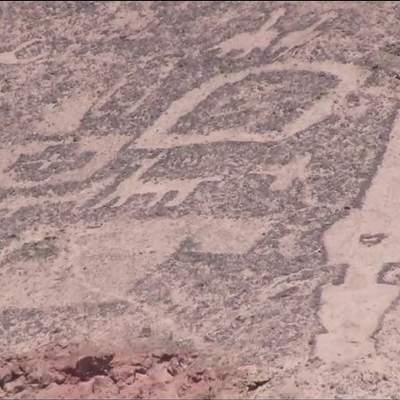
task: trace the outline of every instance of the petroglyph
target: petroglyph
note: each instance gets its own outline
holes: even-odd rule
[[[184,239],[190,239],[195,251],[218,254],[242,254],[249,250],[257,238],[269,229],[268,220],[258,218],[246,218],[235,220],[228,218],[220,218],[196,216],[188,216],[175,219],[163,218],[151,219],[147,221],[131,221],[127,222],[119,221],[118,225],[113,224],[107,224],[100,233],[95,231],[82,235],[78,235],[71,249],[71,255],[69,262],[73,264],[80,275],[90,281],[92,286],[110,295],[124,293],[131,287],[132,279],[136,280],[142,278],[151,270],[168,259],[179,247]],[[103,243],[101,250],[95,243]],[[110,281],[113,283],[111,292],[109,288]]]
[[[325,232],[324,241],[330,264],[348,264],[345,282],[341,285],[336,286],[329,284],[323,288],[321,303],[320,318],[328,333],[317,336],[316,355],[328,362],[344,362],[370,355],[375,355],[373,335],[378,326],[378,322],[386,310],[399,294],[399,289],[394,286],[377,283],[378,274],[385,264],[400,262],[400,234],[398,229],[400,222],[400,113],[394,123],[389,144],[382,162],[365,197],[362,208],[352,211],[350,215],[336,223]]]
[[[296,61],[283,62],[264,66],[250,68],[246,70],[229,74],[222,74],[211,79],[199,87],[188,92],[170,105],[169,109],[160,116],[152,126],[145,131],[135,143],[136,148],[170,148],[180,146],[211,143],[222,141],[244,141],[267,142],[274,138],[274,132],[256,133],[245,133],[240,130],[216,131],[206,135],[189,134],[185,135],[176,135],[172,132],[167,134],[181,117],[191,112],[200,102],[204,100],[220,87],[240,81],[252,74],[256,75],[264,72],[277,71],[308,71],[316,73],[328,73],[338,77],[340,81],[336,88],[316,102],[311,107],[304,111],[298,119],[286,125],[281,136],[287,138],[323,120],[335,112],[335,107],[345,98],[347,94],[357,89],[365,79],[365,75],[360,67],[354,65],[331,62],[308,63]]]
[[[286,14],[286,10],[282,7],[272,11],[270,18],[255,32],[244,32],[236,35],[218,44],[215,48],[219,48],[219,55],[224,56],[235,50],[241,52],[235,57],[244,57],[254,49],[257,48],[263,49],[268,48],[273,40],[279,37],[279,30],[273,29],[278,20]],[[317,29],[325,22],[333,19],[338,15],[334,12],[329,12],[322,15],[319,20],[303,30],[289,32],[278,40],[271,50],[274,53],[283,48],[283,53],[279,54],[281,56],[317,37],[321,34]]]
[[[277,31],[271,29],[281,17],[285,15],[285,8],[279,8],[276,10],[272,11],[270,18],[255,32],[244,32],[236,35],[218,44],[216,47],[220,49],[219,55],[223,56],[234,50],[240,50],[241,52],[240,56],[242,57],[248,54],[252,50],[257,47],[263,49],[269,46],[273,39],[275,39],[278,35]]]
[[[15,168],[25,163],[25,169],[35,175],[45,168],[50,168],[55,164],[60,163],[63,167],[57,174],[53,168],[52,174],[40,180],[40,184],[54,185],[67,184],[73,182],[82,182],[89,179],[98,171],[110,162],[121,147],[129,140],[126,136],[115,134],[111,136],[99,137],[91,136],[81,137],[77,143],[71,142],[67,144],[54,144],[49,146],[48,143],[31,143],[24,145],[13,146],[12,150],[0,149],[0,170],[2,174],[1,189],[6,190],[36,189],[38,181],[29,179],[17,180]],[[51,191],[39,197],[26,195],[21,197],[10,196],[0,202],[0,209],[6,209],[11,213],[23,206],[30,206],[41,205],[46,202],[65,201],[74,201],[81,207],[88,199],[93,197],[112,182],[111,177],[95,182],[90,182],[86,188],[62,194],[58,194]],[[79,168],[68,169],[66,164],[54,156],[48,160],[40,158],[36,161],[28,162],[29,158],[35,159],[39,154],[47,151],[53,146],[65,146],[65,151],[78,158],[82,155],[89,152],[94,155],[83,165],[79,165]],[[76,144],[76,154],[72,153],[71,147],[72,143]]]
[[[326,63],[294,63],[288,62],[253,68],[236,73],[223,75],[213,78],[198,88],[186,93],[183,97],[172,103],[168,110],[161,115],[131,146],[135,148],[161,149],[198,144],[204,144],[222,141],[242,141],[266,142],[275,136],[264,133],[246,133],[241,130],[231,130],[213,131],[208,135],[189,134],[185,135],[177,135],[165,133],[172,129],[181,117],[191,112],[193,108],[223,85],[240,81],[252,74],[256,75],[268,71],[301,71],[305,70],[317,73],[327,73],[337,76],[340,80],[336,88],[324,97],[317,101],[298,118],[284,127],[283,137],[289,137],[321,121],[331,115],[340,104],[347,94],[357,89],[365,79],[365,75],[360,68],[350,64]],[[199,178],[188,180],[170,180],[142,182],[140,177],[144,175],[158,159],[145,160],[141,167],[128,178],[121,182],[114,193],[101,201],[96,207],[100,207],[114,199],[118,200],[111,205],[117,207],[123,205],[132,195],[139,194],[153,193],[153,197],[147,206],[152,207],[159,203],[166,194],[171,191],[177,192],[174,198],[168,201],[165,205],[170,207],[179,205],[194,191],[199,184],[209,181],[219,181],[220,177]],[[275,190],[283,190],[294,178],[294,173],[304,167],[305,158],[299,164],[284,173],[285,177],[276,181],[271,188]],[[277,175],[277,170],[271,172]]]
[[[340,103],[347,93],[359,87],[361,74],[358,67],[350,65],[331,63],[320,63],[316,64],[287,62],[248,69],[237,73],[221,75],[213,78],[196,89],[188,92],[180,99],[172,103],[170,107],[134,144],[135,148],[166,148],[196,144],[203,144],[222,141],[246,141],[265,142],[274,138],[275,132],[255,133],[246,133],[239,129],[213,131],[208,135],[199,135],[193,134],[176,136],[172,133],[165,133],[175,125],[179,118],[192,111],[194,107],[222,86],[240,81],[252,74],[256,75],[263,72],[278,71],[311,71],[317,73],[325,72],[340,77],[339,85],[330,93],[317,101],[298,118],[294,121],[287,124],[281,136],[289,137],[317,123],[333,113],[335,105]],[[113,199],[117,199],[112,207],[122,206],[132,195],[150,193],[154,196],[147,206],[152,207],[162,200],[167,193],[172,191],[176,192],[174,198],[166,202],[166,206],[176,206],[180,204],[203,182],[220,180],[220,177],[197,178],[190,180],[173,180],[140,182],[140,178],[153,164],[145,161],[141,168],[119,184],[114,194],[103,199],[97,207],[104,205]],[[70,132],[77,129],[83,116],[90,108],[92,112],[97,112],[111,97],[127,83],[126,78],[122,78],[98,100],[88,94],[74,95],[66,99],[54,110],[48,110],[43,116],[43,120],[38,127],[43,132],[50,135],[59,132]],[[328,13],[298,36],[298,41],[293,45],[298,45],[307,38],[324,21],[333,16]],[[280,17],[284,16],[284,9],[280,8],[272,13],[269,19],[259,32],[263,32],[273,27]],[[65,181],[75,178],[76,172],[70,171],[58,177]],[[98,156],[84,168],[88,171],[93,172],[93,166],[98,167]],[[283,37],[279,42],[286,47],[292,42],[290,34],[286,42]],[[277,190],[281,187],[278,178],[271,188]],[[130,108],[130,112],[135,111],[141,102],[137,102]],[[82,193],[93,193],[93,188]],[[230,49],[229,40],[226,49]],[[270,40],[275,36],[274,30]],[[89,175],[83,172],[83,176]]]
[[[287,2],[60,2],[6,2],[0,5],[0,113],[2,117],[0,147],[0,349],[7,355],[50,342],[111,340],[161,346],[167,341],[181,348],[197,346],[195,363],[230,365],[234,371],[255,365],[264,374],[244,383],[242,395],[211,392],[205,372],[193,377],[206,391],[203,396],[185,391],[174,397],[278,398],[369,397],[389,398],[399,392],[398,359],[399,308],[400,256],[397,247],[400,239],[399,176],[400,159],[399,120],[391,127],[398,106],[398,23],[400,7],[393,3]],[[0,396],[42,398],[35,379],[33,392],[10,393],[22,378],[1,384]],[[135,384],[155,386],[152,376],[134,372]],[[373,181],[361,209],[360,197]],[[156,389],[150,397],[163,397]],[[383,155],[393,127],[391,142]]]
[[[117,207],[123,205],[131,196],[139,194],[146,194],[151,193],[153,196],[148,204],[149,208],[154,206],[161,201],[164,196],[169,192],[176,192],[173,199],[168,200],[164,205],[171,207],[180,205],[199,185],[205,182],[211,182],[220,181],[222,178],[216,177],[185,179],[169,179],[165,180],[151,179],[145,182],[141,178],[150,168],[160,160],[162,156],[151,159],[142,160],[140,168],[136,171],[128,178],[123,180],[112,194],[113,198],[118,200],[112,204],[112,207]],[[106,196],[101,203],[97,205],[97,208],[111,201]]]
[[[281,48],[285,49],[281,55],[285,54],[315,38],[321,34],[317,29],[320,26],[325,22],[333,19],[337,16],[336,12],[329,12],[322,15],[320,19],[316,22],[303,30],[290,32],[281,38],[278,43],[273,46],[272,51],[273,53]]]
[[[253,172],[262,175],[272,175],[276,178],[270,186],[272,190],[285,190],[289,188],[295,178],[304,180],[307,176],[307,166],[310,161],[310,154],[302,157],[297,157],[292,160],[286,165],[258,166]]]
[[[253,243],[263,232],[267,232],[270,228],[268,220],[261,218],[250,218],[238,219],[192,216],[186,216],[178,219],[162,218],[151,219],[146,221],[119,219],[117,224],[113,222],[104,224],[101,231],[94,231],[76,235],[69,247],[69,256],[62,262],[70,266],[70,273],[63,287],[67,288],[72,286],[79,288],[79,297],[91,295],[97,298],[100,294],[102,299],[123,300],[137,307],[138,299],[135,290],[135,282],[145,279],[151,273],[157,275],[160,265],[179,249],[185,239],[191,239],[192,251],[219,254],[243,254],[250,250]],[[140,307],[153,316],[155,326],[160,325],[164,329],[173,327],[176,322],[172,322],[170,317],[153,308],[148,304],[141,302]],[[172,294],[180,302],[187,301],[179,294]],[[191,330],[183,327],[183,331],[187,338]],[[197,343],[202,341],[194,337]]]
[[[45,56],[41,55],[36,56],[23,59],[17,57],[17,53],[27,48],[32,45],[41,41],[40,39],[32,39],[23,43],[18,46],[12,51],[0,53],[0,64],[11,65],[20,65],[27,64],[44,60]]]
[[[56,153],[50,158],[36,159],[40,153],[44,153],[52,147],[54,148],[59,147],[61,151],[66,151],[72,156],[77,156],[89,152],[93,154],[86,164],[76,169],[66,169],[53,174],[41,181],[52,184],[76,180],[82,181],[88,178],[113,159],[120,148],[130,140],[124,135],[113,134],[115,135],[102,137],[96,136],[88,136],[79,138],[78,142],[73,142],[61,143],[55,142],[51,144],[40,142],[36,142],[13,146],[11,150],[4,148],[0,150],[0,171],[3,173],[1,185],[2,189],[13,188],[30,188],[36,185],[35,181],[30,181],[25,179],[23,183],[19,183],[14,170],[19,165],[23,163],[29,163],[30,157],[33,162],[41,162],[40,166],[36,165],[31,167],[34,169],[38,168],[43,169],[55,162],[60,161]],[[76,148],[76,154],[71,154],[74,148]],[[76,143],[76,147],[71,145]]]

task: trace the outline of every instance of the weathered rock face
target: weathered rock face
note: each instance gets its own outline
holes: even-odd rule
[[[241,386],[226,385],[232,396],[291,397],[351,396],[388,397],[400,390],[398,371],[398,235],[399,162],[400,6],[395,2],[152,2],[3,2],[0,8],[0,349],[14,360],[26,352],[34,364],[33,349],[63,344],[88,342],[109,348],[120,346],[130,354],[132,346],[158,347],[163,343],[175,344],[177,354],[189,348],[215,370],[252,371],[253,379]],[[50,396],[125,396],[118,382],[134,387],[125,397],[141,395],[163,397],[195,396],[197,392],[185,389],[177,355],[154,371],[155,377],[139,384],[140,372],[131,373],[130,362],[116,366],[97,350],[76,360],[66,370],[47,366],[18,371],[7,360],[0,372],[0,385],[6,396],[50,390]],[[208,383],[202,389],[221,394],[219,383]],[[164,377],[180,383],[165,387]]]

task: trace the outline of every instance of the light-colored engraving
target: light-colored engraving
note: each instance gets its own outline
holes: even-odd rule
[[[112,198],[117,198],[116,202],[112,204],[112,207],[117,207],[122,205],[133,195],[150,193],[154,195],[147,206],[151,207],[155,206],[167,193],[172,191],[176,192],[175,197],[164,204],[170,207],[180,205],[202,182],[220,181],[219,177],[200,178],[188,179],[151,179],[148,181],[143,181],[141,178],[147,171],[161,159],[161,156],[153,158],[141,161],[141,167],[128,178],[121,182],[112,194]],[[106,197],[96,207],[100,207],[111,200]]]
[[[235,50],[241,53],[235,57],[243,57],[256,48],[264,49],[269,47],[272,41],[278,37],[279,33],[274,27],[280,18],[284,16],[286,12],[284,8],[278,8],[272,12],[270,18],[262,25],[260,29],[254,32],[244,32],[236,35],[220,43],[214,47],[220,49],[218,56],[225,56],[230,52]],[[285,35],[276,42],[271,49],[272,54],[282,48],[285,50],[278,56],[281,56],[306,43],[319,36],[322,33],[317,29],[325,22],[333,19],[338,15],[334,12],[327,12],[321,16],[319,20],[305,29],[297,31],[293,31]]]
[[[289,188],[294,180],[295,178],[301,179],[305,179],[307,175],[307,167],[311,159],[310,155],[306,155],[302,157],[296,157],[288,163],[284,165],[276,165],[266,166],[258,165],[252,172],[262,175],[274,175],[275,179],[270,187],[274,191],[285,190]]]
[[[362,208],[355,210],[348,216],[334,224],[325,232],[324,240],[330,264],[349,264],[344,284],[336,286],[329,284],[324,287],[322,293],[320,316],[321,321],[328,332],[317,336],[316,355],[328,362],[341,362],[350,361],[361,357],[375,354],[373,335],[378,326],[379,320],[400,291],[396,286],[377,283],[377,275],[385,263],[400,262],[400,236],[398,228],[400,223],[400,114],[394,122],[389,143],[383,160],[367,192]],[[383,239],[366,245],[362,239],[366,237],[379,237]]]
[[[278,31],[271,29],[276,23],[285,13],[285,8],[279,8],[272,12],[269,19],[255,32],[246,32],[240,33],[218,44],[216,47],[220,49],[219,56],[223,56],[234,50],[240,50],[241,52],[240,57],[244,56],[251,52],[254,48],[258,47],[262,49],[268,47],[274,38],[275,39],[278,35]]]
[[[90,151],[95,153],[92,159],[85,165],[78,169],[63,171],[62,173],[50,176],[41,182],[48,184],[55,184],[75,180],[82,181],[88,178],[114,158],[117,152],[129,139],[123,135],[114,134],[111,136],[91,136],[81,137],[79,141],[79,152],[82,153],[86,151]],[[34,142],[22,145],[14,145],[11,150],[6,148],[0,148],[0,171],[2,175],[1,187],[4,189],[12,187],[15,188],[31,188],[36,186],[37,182],[28,182],[18,183],[13,172],[8,170],[11,165],[18,160],[19,156],[24,155],[33,155],[45,150],[49,145],[49,143]],[[50,163],[43,160],[43,165],[39,168],[44,168]]]
[[[333,62],[321,62],[309,63],[297,61],[287,61],[289,62],[276,63],[259,67],[255,67],[242,71],[229,74],[222,74],[212,78],[195,89],[187,92],[179,99],[171,103],[169,109],[162,114],[151,127],[149,127],[135,143],[135,148],[170,148],[189,145],[213,143],[223,141],[242,141],[267,142],[274,138],[277,132],[253,133],[247,133],[239,129],[216,131],[212,132],[208,135],[190,134],[182,135],[166,134],[180,118],[189,113],[202,101],[224,85],[238,82],[252,74],[256,75],[264,72],[277,71],[308,71],[318,73],[329,73],[341,79],[336,88],[316,102],[301,114],[299,118],[285,126],[280,136],[289,137],[323,120],[335,112],[335,107],[340,104],[347,94],[357,89],[365,79],[365,75],[360,67],[352,64],[344,64]]]
[[[89,178],[114,158],[118,150],[129,140],[126,136],[114,134],[102,137],[94,136],[82,137],[79,141],[79,152],[90,151],[95,153],[92,159],[85,165],[78,169],[68,170],[61,173],[52,175],[40,182],[40,184],[51,184],[56,185],[69,182],[81,182]],[[100,181],[90,182],[87,188],[75,192],[71,192],[61,195],[51,192],[43,196],[37,197],[27,195],[23,196],[12,196],[5,199],[0,202],[0,209],[7,209],[8,213],[16,211],[21,207],[44,205],[48,202],[75,201],[78,206],[82,206],[86,201],[105,189],[105,187],[111,184],[114,177],[110,177]],[[2,177],[1,188],[6,190],[11,189],[32,189],[38,186],[38,182],[32,182],[28,181],[18,182],[13,171],[8,171],[9,166],[17,161],[20,155],[31,155],[44,151],[49,144],[36,142],[23,145],[19,145],[13,146],[11,150],[4,148],[0,149],[0,172]],[[44,162],[44,165],[49,163]]]
[[[335,112],[335,107],[339,107],[346,95],[359,87],[366,76],[360,68],[351,64],[343,64],[332,62],[311,63],[295,62],[288,62],[253,68],[233,74],[223,75],[210,79],[199,88],[188,92],[178,100],[172,103],[169,109],[162,114],[135,142],[132,146],[138,148],[160,149],[197,144],[204,144],[222,141],[246,141],[265,142],[271,140],[272,135],[265,133],[246,133],[240,130],[234,130],[214,131],[207,135],[190,134],[186,135],[174,135],[165,133],[175,125],[179,118],[191,112],[193,108],[223,85],[240,81],[250,74],[257,74],[267,71],[299,71],[324,72],[339,77],[340,81],[335,89],[321,99],[317,101],[294,121],[285,126],[283,136],[289,137],[323,120]],[[219,180],[219,177],[197,178],[193,180],[163,180],[144,182],[140,179],[153,164],[152,161],[144,163],[138,171],[119,184],[112,198],[120,197],[114,206],[121,206],[131,195],[151,193],[155,196],[148,206],[153,206],[159,202],[168,191],[178,191],[177,196],[166,205],[173,206],[181,204],[187,197],[202,182]],[[286,186],[278,179],[272,187],[273,191]],[[103,205],[109,202],[108,197],[97,206]],[[296,171],[299,165],[290,171]]]
[[[296,48],[305,44],[320,35],[322,33],[318,29],[319,26],[325,22],[334,19],[337,15],[335,12],[331,11],[322,15],[320,19],[316,22],[303,30],[295,31],[290,32],[282,38],[272,47],[272,51],[274,52],[281,48],[285,48],[285,50],[280,56],[285,54]]]
[[[124,294],[131,286],[133,281],[143,278],[158,265],[166,261],[173,253],[177,251],[183,240],[190,239],[195,251],[217,254],[241,254],[246,253],[261,234],[269,229],[268,220],[261,218],[234,219],[197,216],[187,216],[176,219],[164,218],[149,219],[145,221],[135,220],[126,221],[122,219],[104,224],[101,230],[95,230],[77,235],[71,248],[71,256],[70,260],[76,270],[94,287],[104,289],[105,293],[110,293],[110,282],[112,282],[112,293]],[[100,248],[97,243],[103,243]]]
[[[41,41],[40,39],[32,39],[21,44],[11,51],[7,52],[0,53],[0,64],[11,65],[18,65],[27,64],[43,60],[45,56],[40,55],[24,59],[19,59],[16,55],[18,52],[34,44]]]

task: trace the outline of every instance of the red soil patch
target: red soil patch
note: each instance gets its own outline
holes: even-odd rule
[[[213,398],[232,392],[232,375],[226,371],[207,368],[203,367],[199,356],[193,351],[103,351],[75,345],[61,346],[55,344],[37,352],[15,357],[10,357],[0,360],[0,398],[38,398],[42,399],[81,398],[169,398]]]

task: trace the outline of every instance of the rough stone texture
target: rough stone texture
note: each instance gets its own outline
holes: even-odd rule
[[[0,350],[5,354],[0,371],[0,395],[36,397],[235,397],[303,397],[378,398],[396,396],[400,389],[398,370],[399,316],[396,226],[399,221],[395,199],[400,198],[396,170],[400,77],[400,5],[393,2],[4,2],[0,6]],[[66,369],[55,367],[53,361],[73,343],[90,343],[98,346]],[[208,377],[201,370],[183,372],[179,359],[189,352],[197,355]],[[111,349],[112,361],[102,360],[102,349],[123,348],[129,358],[116,367],[112,363],[116,353]],[[364,301],[347,301],[343,293],[361,294],[369,289],[374,302],[365,315]],[[151,360],[130,373],[137,346],[145,348]],[[166,349],[160,355],[161,369],[151,354],[165,344],[176,349],[171,357]],[[21,356],[39,364],[33,371],[19,370]],[[329,336],[336,332],[342,352],[352,356],[343,361]],[[341,258],[335,253],[333,243],[349,251]],[[360,317],[376,321],[364,330]],[[49,360],[39,363],[45,351],[50,351]],[[356,261],[368,263],[365,273]],[[339,325],[341,306],[346,314]],[[374,198],[374,186],[383,193]],[[350,335],[357,335],[357,350]],[[225,368],[229,378],[218,375]],[[350,310],[355,316],[349,327]]]

